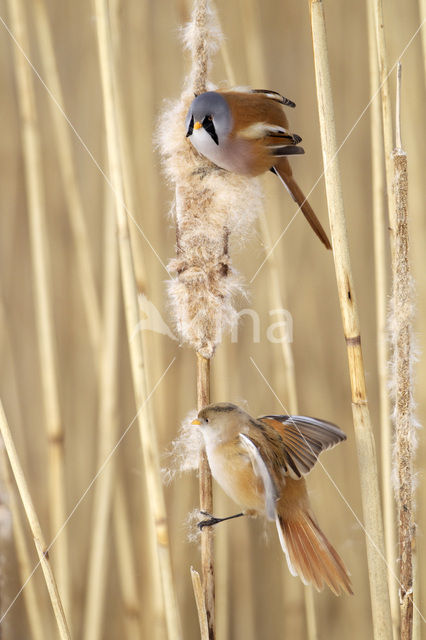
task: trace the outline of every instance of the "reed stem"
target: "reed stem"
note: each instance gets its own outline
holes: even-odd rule
[[[108,153],[112,187],[114,191],[122,283],[127,331],[129,344],[131,368],[141,442],[151,515],[155,526],[157,547],[162,583],[165,615],[169,637],[178,640],[181,636],[181,627],[172,573],[165,502],[161,479],[157,435],[148,405],[149,399],[145,355],[140,331],[134,334],[140,322],[137,286],[127,218],[124,202],[124,192],[116,109],[114,96],[115,90],[114,81],[111,36],[109,27],[108,4],[106,0],[95,0],[95,4],[100,66],[103,92]]]
[[[376,41],[380,82],[381,92],[382,115],[383,138],[384,142],[387,195],[390,239],[392,258],[394,256],[396,217],[394,200],[392,192],[393,178],[393,164],[392,160],[393,142],[392,113],[391,102],[389,88],[387,59],[384,26],[382,0],[374,0],[374,9],[376,33]]]
[[[382,115],[380,99],[377,95],[371,106],[371,114],[370,131],[371,139],[373,215],[375,280],[377,360],[380,408],[382,485],[385,545],[388,570],[388,581],[394,640],[397,639],[399,628],[399,608],[397,584],[394,577],[396,569],[396,537],[394,492],[392,484],[392,440],[391,403],[389,395],[388,366],[388,328],[387,324],[388,294],[385,233],[387,226],[385,207],[385,179],[384,172]],[[373,5],[367,0],[370,83],[370,92],[374,95],[380,82],[378,66],[374,10]]]
[[[214,537],[213,527],[204,527],[201,534],[201,571],[206,613],[209,632],[209,640],[213,640],[215,636],[215,594],[214,565],[213,561],[214,555]],[[199,470],[199,480],[200,510],[209,513],[213,513],[213,495],[212,478],[205,451],[203,450],[200,457]],[[197,407],[198,411],[210,403],[210,360],[197,353]]]
[[[18,504],[15,495],[15,490],[8,462],[3,447],[1,448],[1,458],[2,476],[8,497],[8,504],[12,518],[13,533],[15,544],[18,565],[19,577],[23,585],[31,573],[33,566],[28,550],[24,528]],[[27,612],[30,632],[32,640],[44,640],[46,632],[46,625],[42,618],[40,604],[38,600],[35,583],[32,579],[26,585],[23,592],[23,596]]]
[[[74,242],[77,254],[77,267],[80,279],[80,286],[89,334],[95,359],[97,363],[101,344],[101,317],[100,308],[96,286],[87,223],[73,157],[71,135],[69,125],[64,116],[65,106],[61,84],[56,61],[56,57],[46,8],[45,0],[34,0],[33,6],[38,44],[44,69],[46,83],[55,99],[48,99],[51,112],[51,118],[53,122],[53,129],[56,139],[56,149],[59,159],[59,164]]]
[[[34,296],[38,345],[40,357],[40,371],[48,446],[48,473],[50,530],[56,534],[61,528],[67,518],[65,484],[64,435],[60,406],[54,338],[52,291],[50,283],[48,234],[46,229],[43,168],[33,82],[31,69],[23,55],[14,47],[18,102],[21,121],[23,150],[30,231],[31,252],[34,284]],[[58,584],[63,600],[65,610],[69,613],[71,600],[68,555],[68,541],[67,530],[63,529],[55,545],[54,559],[58,578]],[[26,20],[22,0],[9,0],[9,8],[13,33],[25,52],[29,56],[29,41]]]
[[[3,407],[0,399],[0,431],[11,467],[31,530],[42,570],[46,583],[58,629],[61,640],[70,640],[71,636],[69,630],[61,600],[49,559],[48,549],[44,539],[40,524],[17,453]]]
[[[119,279],[119,267],[114,210],[108,193],[104,208],[105,242],[104,247],[104,300],[103,349],[99,380],[99,393],[100,403],[98,425],[98,442],[97,467],[101,467],[115,445],[117,429],[117,400],[120,292]],[[112,456],[96,483],[93,500],[92,521],[92,535],[89,556],[85,619],[83,636],[84,640],[96,640],[101,637],[104,617],[104,607],[108,568],[107,543],[113,493],[113,484],[115,476],[115,462]]]
[[[367,400],[358,313],[350,258],[341,184],[337,155],[337,147],[324,15],[322,0],[310,0],[313,45],[320,125],[327,198],[338,292],[347,351],[352,397],[352,408],[361,484],[361,490],[366,538],[374,634],[375,639],[392,639],[392,632],[386,568],[384,560],[384,540],[374,439]]]
[[[140,622],[140,607],[137,581],[135,556],[133,548],[130,525],[130,520],[126,502],[126,498],[122,478],[118,477],[116,483],[114,495],[113,512],[113,527],[120,586],[122,595],[124,614],[123,618],[124,622],[124,634],[127,640],[133,640],[141,635]]]

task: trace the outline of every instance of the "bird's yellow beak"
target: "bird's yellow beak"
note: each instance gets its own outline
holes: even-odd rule
[[[197,418],[195,419],[190,423],[194,426],[200,426],[201,424],[200,420]]]
[[[194,124],[194,129],[195,129],[199,130],[198,129],[202,128],[203,124],[198,121],[197,120]]]

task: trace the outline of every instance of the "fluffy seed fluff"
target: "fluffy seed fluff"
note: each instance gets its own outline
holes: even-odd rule
[[[228,172],[217,167],[197,153],[185,136],[185,117],[193,97],[193,93],[185,92],[176,103],[167,105],[159,125],[159,141],[167,176],[176,189],[176,196],[172,212],[176,226],[176,258],[170,262],[169,269],[177,274],[169,283],[169,293],[177,330],[183,340],[206,358],[212,357],[216,347],[220,343],[223,331],[232,327],[238,317],[233,305],[234,296],[243,290],[241,279],[232,266],[229,251],[230,245],[247,237],[262,206],[262,195],[258,180]]]
[[[167,177],[175,188],[176,195],[172,213],[176,226],[176,257],[168,266],[176,275],[169,284],[169,293],[177,330],[183,340],[204,357],[211,358],[225,330],[233,326],[238,317],[233,305],[234,296],[242,291],[242,282],[232,266],[229,249],[247,236],[262,205],[261,189],[257,180],[222,170],[200,155],[186,138],[185,117],[195,94],[205,90],[211,59],[223,37],[210,2],[200,2],[195,5],[192,22],[184,29],[184,45],[192,51],[192,68],[182,95],[176,102],[167,104],[159,123],[158,141]]]
[[[203,437],[199,429],[190,423],[197,417],[197,410],[191,410],[182,422],[177,438],[173,441],[170,449],[165,455],[166,467],[163,468],[163,478],[166,483],[170,483],[177,474],[190,472],[198,469],[200,454],[204,447]]]

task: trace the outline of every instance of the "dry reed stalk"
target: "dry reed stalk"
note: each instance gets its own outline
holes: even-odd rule
[[[251,86],[268,86],[262,39],[260,33],[260,16],[259,5],[252,0],[240,0],[241,12],[243,19],[248,71]],[[286,383],[286,392],[288,400],[288,409],[291,414],[297,415],[298,409],[295,370],[293,352],[289,340],[285,339],[280,341],[281,351],[284,367],[284,375]],[[273,252],[267,250],[267,260],[271,285],[268,289],[271,309],[284,309],[281,292],[281,288],[284,284],[284,273],[279,273],[277,263]],[[318,636],[315,610],[313,589],[311,585],[305,585],[303,592],[305,611],[307,636],[308,640],[317,640]],[[272,245],[266,214],[262,211],[259,218],[263,243],[267,249]],[[287,571],[286,566],[283,571]]]
[[[3,448],[1,448],[1,458],[2,476],[8,497],[8,505],[11,513],[13,533],[15,544],[19,576],[23,585],[30,575],[33,569],[33,565],[28,550],[24,528],[18,504],[15,495],[15,490],[8,462]],[[46,623],[42,621],[41,611],[37,596],[34,580],[30,580],[26,585],[23,591],[23,596],[27,613],[30,632],[32,640],[44,640],[46,632]]]
[[[100,400],[98,430],[97,468],[100,468],[114,447],[117,435],[117,396],[120,292],[119,281],[119,268],[115,218],[111,199],[108,192],[104,208],[104,222],[105,226],[103,296],[104,301],[103,348],[99,381],[99,396]],[[101,637],[104,618],[104,608],[108,562],[107,543],[115,474],[115,462],[113,456],[96,482],[93,499],[91,540],[88,565],[88,571],[83,638],[87,640],[96,640]]]
[[[120,148],[115,101],[115,91],[113,75],[113,60],[107,0],[95,0],[96,21],[105,118],[108,153],[112,187],[114,192],[124,304],[133,383],[144,462],[144,471],[146,478],[151,515],[155,525],[157,549],[159,557],[164,603],[164,613],[166,620],[169,638],[177,639],[181,638],[181,628],[176,596],[173,582],[164,493],[161,481],[158,446],[155,427],[150,415],[145,356],[140,332],[134,333],[140,322],[137,285],[124,200],[123,180],[120,155]]]
[[[420,21],[423,25],[423,28],[421,30],[421,35],[423,55],[423,68],[425,76],[425,82],[426,80],[426,31],[424,27],[426,20],[426,0],[419,0],[419,5]]]
[[[352,397],[352,408],[361,484],[361,492],[366,538],[374,634],[375,639],[391,640],[392,631],[386,568],[384,561],[384,540],[377,467],[374,439],[367,400],[358,313],[349,250],[339,168],[337,157],[337,147],[324,15],[322,2],[318,0],[310,0],[311,18],[318,106],[327,198],[338,292],[341,310],[343,328],[346,342]]]
[[[381,465],[384,527],[386,555],[388,570],[388,580],[394,639],[396,640],[399,626],[399,608],[397,586],[394,576],[396,568],[396,539],[394,494],[392,484],[392,439],[391,406],[388,384],[388,332],[387,321],[388,291],[386,269],[386,249],[385,232],[387,225],[385,207],[385,184],[383,166],[383,144],[381,106],[377,95],[371,106],[370,135],[371,139],[372,179],[375,281],[377,360],[380,407],[381,442]],[[376,92],[380,82],[378,66],[374,12],[371,2],[367,1],[370,83],[370,91],[372,95]]]
[[[127,508],[125,494],[122,480],[119,476],[115,484],[115,490],[113,508],[113,527],[120,586],[122,596],[124,613],[124,633],[127,640],[133,640],[141,635],[140,622],[139,623],[140,612],[140,608],[136,572],[136,565],[134,555],[130,525],[130,520]]]
[[[61,416],[57,376],[51,292],[49,276],[49,249],[46,225],[42,163],[34,90],[31,76],[32,72],[24,57],[15,46],[14,51],[18,101],[22,131],[22,141],[30,232],[38,347],[40,356],[41,381],[48,443],[48,471],[50,530],[56,534],[65,522],[67,516],[65,486],[64,445],[64,433]],[[68,557],[68,536],[65,528],[55,544],[55,552],[54,556],[59,588],[66,612],[70,612],[70,581]],[[25,52],[29,55],[29,42],[25,15],[21,0],[9,0],[9,9],[13,33]]]
[[[114,78],[114,82],[116,86],[115,97],[117,120],[117,125],[119,133],[120,154],[123,178],[123,185],[127,210],[133,215],[137,212],[134,184],[134,179],[131,164],[131,156],[128,132],[126,124],[126,116],[120,83],[120,76],[117,71],[119,64],[121,45],[120,14],[121,8],[121,4],[119,0],[115,0],[110,6],[109,10],[113,49],[114,69],[113,67]],[[134,266],[138,289],[141,294],[146,291],[147,280],[145,264],[142,252],[140,248],[140,231],[132,220],[129,225],[129,229],[134,260]],[[148,70],[146,67],[140,69],[141,75],[145,75]]]
[[[199,573],[191,567],[190,570],[194,593],[197,609],[200,626],[201,640],[209,640],[210,637],[209,632],[209,624],[208,626],[206,607],[204,594],[203,587],[202,587]]]
[[[384,143],[386,176],[388,213],[391,249],[392,256],[394,256],[395,235],[396,217],[394,201],[392,193],[393,175],[393,164],[392,160],[393,142],[392,112],[389,89],[387,60],[384,27],[382,0],[373,0],[374,10],[376,34],[376,41],[380,82],[381,92],[382,114],[383,139]]]
[[[393,311],[392,326],[395,405],[395,434],[397,490],[399,547],[400,607],[400,640],[411,640],[413,631],[413,574],[412,551],[415,541],[414,506],[414,475],[413,462],[416,445],[416,439],[414,419],[413,380],[412,372],[413,364],[412,329],[414,315],[413,286],[410,270],[409,253],[407,156],[402,147],[400,129],[400,81],[401,67],[399,63],[398,70],[398,77],[396,119],[396,146],[392,155],[394,167],[394,189],[396,220],[394,272],[393,277]]]
[[[48,550],[32,500],[24,474],[20,463],[3,407],[0,399],[0,431],[12,470],[31,530],[39,559],[43,572],[60,636],[61,640],[68,640],[71,638],[61,600],[50,563]]]
[[[34,10],[37,39],[45,75],[45,81],[55,99],[48,98],[56,139],[56,148],[59,158],[59,164],[74,242],[77,254],[77,266],[86,318],[95,359],[97,362],[101,345],[101,317],[91,254],[90,242],[84,209],[73,158],[71,135],[69,126],[63,114],[65,110],[62,89],[57,66],[55,53],[49,21],[44,0],[36,0],[32,4]]]
[[[214,534],[213,527],[204,527],[201,536],[201,571],[203,587],[205,608],[208,629],[209,639],[213,640],[215,636],[215,590],[214,567]],[[207,459],[206,453],[203,449],[200,455],[199,470],[199,484],[200,510],[209,513],[213,513],[213,496],[212,477]],[[198,411],[210,403],[210,360],[197,352],[197,407]],[[200,629],[202,633],[204,623],[203,618],[199,617]],[[197,602],[198,615],[201,611]]]

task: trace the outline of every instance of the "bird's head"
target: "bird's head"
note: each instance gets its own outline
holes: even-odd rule
[[[219,93],[212,91],[199,94],[192,102],[188,112],[186,118],[187,137],[196,136],[204,129],[217,146],[222,138],[227,136],[232,127],[232,119],[231,112],[225,98]]]

